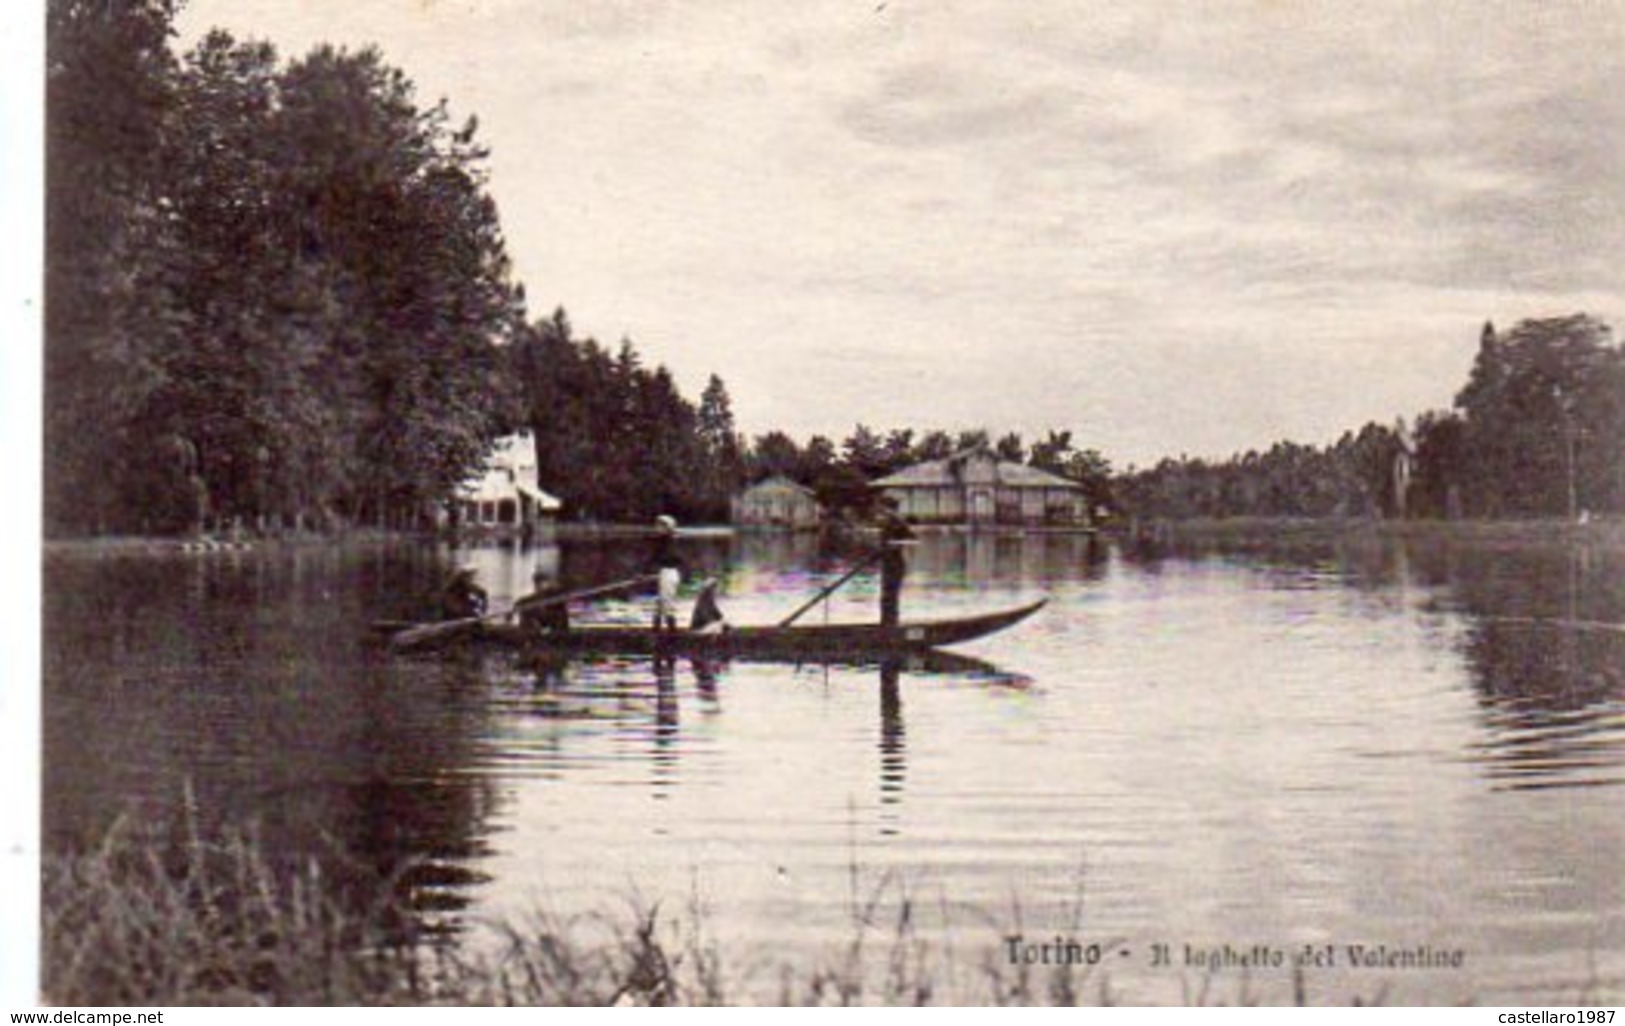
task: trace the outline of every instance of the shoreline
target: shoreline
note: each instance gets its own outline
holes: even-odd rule
[[[460,547],[498,543],[522,543],[518,533],[470,533],[454,535],[434,531],[359,528],[330,532],[289,532],[262,536],[244,535],[236,539],[205,536],[113,535],[41,539],[43,555],[157,555],[250,552],[258,550],[350,544],[391,544],[405,542],[438,542]],[[537,531],[528,544],[549,540],[638,539],[656,536],[657,529],[641,524],[596,523],[555,524]],[[679,538],[727,538],[739,533],[732,525],[696,525],[678,530]]]
[[[1220,519],[1158,520],[1120,523],[1107,529],[1106,535],[1125,544],[1163,544],[1189,542],[1234,542],[1247,544],[1404,541],[1443,544],[1498,545],[1531,545],[1570,544],[1625,550],[1625,518],[1596,518],[1584,523],[1560,519],[1518,520],[1375,520],[1364,518],[1237,517]]]
[[[1247,544],[1400,540],[1448,544],[1498,545],[1573,544],[1625,550],[1625,518],[1599,517],[1582,523],[1560,519],[1516,520],[1375,520],[1364,518],[1235,517],[1116,522],[1091,532],[1074,529],[1006,528],[982,532],[961,528],[922,528],[923,535],[983,534],[1004,538],[1041,537],[1060,535],[1092,536],[1132,545],[1227,541]],[[42,555],[160,555],[247,552],[259,549],[344,544],[388,544],[406,541],[440,541],[459,546],[517,542],[519,538],[496,535],[447,536],[430,532],[361,528],[331,533],[305,532],[236,539],[127,535],[42,539]],[[554,524],[539,531],[531,542],[553,540],[602,540],[647,538],[656,530],[643,524],[584,522]],[[678,537],[716,539],[760,533],[721,523],[679,528]]]

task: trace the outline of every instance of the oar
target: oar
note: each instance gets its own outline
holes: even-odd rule
[[[446,639],[473,627],[509,617],[518,607],[513,610],[410,627],[394,635],[390,640],[390,647],[398,651]],[[619,591],[654,580],[654,575],[643,575],[638,577],[524,603],[525,608],[542,608]]]
[[[883,556],[884,550],[874,552],[820,592],[788,616],[779,622],[778,627],[783,628],[790,626],[803,615],[836,590]]]

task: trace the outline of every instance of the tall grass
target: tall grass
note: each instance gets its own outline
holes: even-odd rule
[[[707,929],[712,917],[695,896],[686,909],[670,914],[658,904],[629,902],[621,910],[563,917],[542,912],[497,926],[478,943],[420,927],[398,876],[358,895],[316,860],[277,865],[249,835],[237,833],[206,841],[191,827],[160,839],[117,828],[97,850],[47,859],[43,872],[43,998],[62,1005],[712,1005],[766,1003],[789,1005],[1035,1005],[1114,1004],[1120,996],[1099,966],[1010,964],[1002,938],[1023,932],[1021,908],[1015,904],[1002,924],[986,913],[969,913],[987,942],[965,952],[952,946],[953,930],[920,929],[922,910],[946,925],[952,912],[945,896],[924,904],[889,873],[864,888],[853,865],[848,940],[802,962],[730,963]],[[1186,989],[1185,1003],[1255,1003],[1257,996],[1245,977]],[[1310,994],[1300,973],[1293,980],[1292,1000],[1335,999],[1359,1005],[1385,996]],[[1070,927],[1082,932],[1081,894]]]
[[[931,940],[918,928],[920,905],[887,874],[860,897],[855,866],[849,940],[810,962],[731,966],[707,928],[711,916],[695,897],[686,909],[670,914],[658,904],[628,903],[622,910],[563,917],[542,912],[498,925],[477,945],[419,928],[398,881],[380,881],[370,896],[347,892],[318,861],[278,865],[249,834],[232,833],[207,841],[189,827],[161,838],[116,827],[96,850],[46,859],[43,870],[43,995],[50,1003],[90,1005],[427,1005],[714,1005],[754,1003],[845,1005],[958,1003],[1039,1004],[1111,999],[1107,988],[1084,991],[1072,969],[1046,974],[1007,965],[998,945],[990,944],[967,964],[946,942]]]

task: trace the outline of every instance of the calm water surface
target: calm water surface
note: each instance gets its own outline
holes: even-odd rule
[[[117,817],[161,824],[188,802],[205,825],[252,823],[276,851],[322,853],[354,873],[405,872],[417,906],[463,938],[540,906],[560,915],[657,900],[667,909],[700,908],[731,964],[775,993],[777,964],[827,964],[854,935],[855,908],[914,902],[919,929],[972,973],[1012,930],[1113,943],[1112,990],[1121,1001],[1190,1001],[1205,973],[1182,964],[1183,949],[1321,944],[1463,949],[1462,969],[1311,972],[1311,1000],[1506,1001],[1620,993],[1625,981],[1625,623],[1625,554],[1571,547],[1410,546],[1397,542],[1135,552],[1073,537],[993,538],[929,538],[914,554],[904,615],[949,615],[1051,597],[1037,619],[959,650],[976,662],[893,668],[591,660],[539,667],[497,655],[446,660],[393,658],[362,642],[371,618],[420,613],[453,559],[474,562],[498,606],[522,590],[539,560],[581,585],[624,576],[642,560],[636,542],[484,548],[458,553],[423,545],[287,548],[237,555],[48,558],[45,718],[46,841],[57,851],[95,842]],[[724,606],[737,623],[776,620],[849,563],[802,538],[694,542],[693,562],[725,575]],[[813,617],[872,618],[877,583],[862,577]],[[1291,997],[1287,972],[1250,973],[1245,993],[1270,1002]],[[612,601],[577,617],[642,622],[643,604]],[[1210,981],[1212,1000],[1235,1000],[1242,977],[1232,970]],[[1175,952],[1174,968],[1147,965],[1157,943]]]

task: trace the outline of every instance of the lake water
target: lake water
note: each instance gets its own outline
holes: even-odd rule
[[[97,841],[117,817],[164,823],[187,801],[205,826],[251,823],[276,851],[323,853],[342,866],[387,873],[403,865],[417,907],[472,945],[487,923],[543,908],[560,915],[654,901],[673,911],[697,908],[749,996],[773,997],[780,963],[804,968],[837,960],[871,902],[882,925],[907,900],[915,931],[968,975],[1007,953],[1007,934],[1102,943],[1112,996],[1124,1002],[1290,1000],[1286,969],[1209,970],[1189,960],[1213,952],[1334,946],[1335,967],[1304,972],[1310,1001],[1505,1002],[1621,995],[1625,981],[1625,663],[1625,553],[1575,547],[1503,547],[1385,542],[1135,550],[1069,536],[927,538],[913,553],[904,616],[943,616],[1051,598],[1034,620],[958,650],[980,661],[943,667],[701,666],[598,659],[539,669],[497,654],[455,659],[395,658],[364,641],[370,619],[421,614],[449,565],[472,562],[499,607],[523,590],[538,560],[577,586],[624,577],[642,561],[636,541],[448,550],[414,543],[274,548],[243,554],[47,558],[44,792],[46,847],[60,852]],[[736,623],[776,620],[851,560],[808,539],[745,537],[692,543],[692,563],[723,575],[723,606]],[[1462,953],[1460,967],[1350,969],[1348,944]],[[811,618],[872,619],[878,582],[861,576]],[[645,620],[645,603],[619,600],[577,610],[577,619]],[[1160,944],[1176,964],[1151,965]]]

